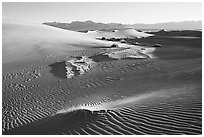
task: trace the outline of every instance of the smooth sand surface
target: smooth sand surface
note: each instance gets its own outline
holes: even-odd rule
[[[155,35],[153,34],[149,34],[144,32],[140,32],[134,29],[123,29],[121,30],[116,30],[113,32],[96,31],[88,31],[87,34],[88,35],[95,38],[103,38],[101,37],[110,38],[136,38],[149,37]]]
[[[85,48],[95,47],[102,46],[109,46],[111,42],[107,42],[101,41],[91,38],[88,36],[82,33],[72,31],[64,30],[57,28],[52,27],[41,24],[27,23],[27,22],[8,20],[3,20],[2,30],[3,34],[2,40],[3,44],[2,50],[3,56],[3,63],[4,63],[21,60],[27,58],[33,59],[34,58],[41,56],[53,54],[56,55],[61,55],[66,54],[67,51],[79,50]]]
[[[43,58],[26,58],[23,60],[18,59],[9,63],[3,63],[2,79],[2,128],[3,134],[46,134],[44,135],[61,134],[89,134],[93,135],[97,134],[101,134],[105,135],[112,134],[116,135],[121,134],[125,135],[134,134],[138,135],[143,134],[157,135],[160,134],[176,135],[185,134],[202,134],[202,49],[202,38],[198,39],[168,38],[165,39],[158,36],[144,38],[131,40],[149,47],[159,42],[163,47],[158,47],[153,53],[156,58],[134,59],[111,59],[106,56],[96,56],[116,49],[112,48],[87,48],[73,51],[65,50],[67,54],[59,55],[44,55]],[[89,57],[97,63],[83,74],[67,79],[66,74],[65,62],[74,58],[83,63],[85,63],[79,59],[83,56]],[[44,38],[52,41],[51,37],[55,34],[50,34]],[[64,37],[58,39],[66,41]],[[6,34],[3,29],[3,38]],[[86,45],[85,41],[80,47]],[[64,32],[73,35],[72,32]],[[10,28],[11,29],[18,29],[18,27]],[[25,39],[29,39],[28,35]],[[8,39],[7,43],[11,43]],[[57,43],[54,47],[59,45]]]

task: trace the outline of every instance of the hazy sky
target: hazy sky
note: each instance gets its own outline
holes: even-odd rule
[[[167,2],[161,3],[152,2],[152,3],[148,2],[144,3],[139,2],[125,3],[119,2],[121,3],[92,3],[88,2],[82,3],[69,3],[71,2],[63,3],[41,3],[43,2],[37,3],[10,3],[12,2],[6,3],[4,1],[3,6],[3,14],[2,12],[4,18],[11,18],[39,22],[51,21],[68,22],[77,21],[75,20],[83,21],[90,20],[98,22],[111,23],[109,22],[130,24],[139,23],[153,23],[173,21],[202,20],[202,4],[197,2],[197,3],[188,2],[184,3],[180,2],[168,3]]]

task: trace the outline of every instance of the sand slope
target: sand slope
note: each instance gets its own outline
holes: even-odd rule
[[[116,30],[113,32],[96,31],[88,31],[87,34],[92,37],[99,38],[103,37],[110,38],[139,38],[153,36],[153,34],[148,34],[144,32],[140,32],[135,30],[136,29],[124,29],[120,30]]]
[[[82,33],[65,30],[60,29],[52,27],[46,25],[30,23],[27,22],[7,20],[3,20],[2,30],[3,34],[3,39],[2,37],[3,45],[3,62],[10,62],[12,61],[24,59],[30,57],[28,58],[33,58],[36,56],[50,54],[55,54],[59,55],[66,54],[66,51],[75,50],[81,49],[82,48],[102,46],[106,46],[108,42],[105,42],[94,39],[89,37]]]

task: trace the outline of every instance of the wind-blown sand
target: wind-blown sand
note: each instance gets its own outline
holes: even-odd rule
[[[130,40],[131,41],[136,41],[144,45],[142,48],[148,51],[144,54],[149,54],[153,57],[140,59],[134,58],[113,58],[104,54],[115,53],[119,56],[130,54],[137,56],[138,52],[126,51],[126,47],[112,48],[91,48],[94,47],[110,47],[110,42],[102,41],[91,38],[86,34],[58,29],[42,25],[37,26],[19,23],[3,22],[3,62],[2,66],[3,70],[2,75],[2,128],[3,134],[93,134],[122,134],[126,135],[133,134],[196,134],[202,134],[202,90],[201,86],[202,76],[202,50],[202,38],[191,39],[183,38],[164,38],[160,35],[154,34],[156,36]],[[159,48],[154,48],[153,52],[148,52],[156,42],[163,45]],[[67,66],[69,66],[74,75],[67,79]],[[80,70],[86,70],[79,74]],[[22,48],[28,47],[23,51]]]

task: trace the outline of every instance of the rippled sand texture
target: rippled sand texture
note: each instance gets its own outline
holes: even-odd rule
[[[201,96],[201,59],[197,58],[192,60],[159,60],[155,59],[137,60],[117,60],[98,63],[95,68],[80,76],[69,79],[59,78],[51,74],[49,65],[56,61],[46,61],[39,63],[28,63],[20,68],[13,70],[9,73],[9,69],[3,69],[4,74],[3,77],[3,134],[201,134],[202,105]],[[66,112],[74,106],[74,113],[62,113],[63,116],[56,114],[63,110]],[[85,119],[84,112],[89,112]],[[102,111],[108,109],[108,112]],[[77,56],[81,53],[76,53]]]
[[[202,90],[201,86],[202,76],[201,58],[202,54],[201,47],[201,39],[188,39],[178,38],[160,39],[157,37],[144,38],[139,41],[151,45],[162,41],[163,48],[157,48],[153,55],[157,58],[133,59],[113,59],[106,57],[96,55],[112,51],[111,48],[104,49],[96,48],[85,49],[78,51],[67,51],[65,55],[55,56],[47,54],[39,58],[31,60],[20,60],[8,63],[3,63],[2,82],[2,128],[3,134],[100,134],[122,134],[126,135],[133,134],[202,134]],[[94,66],[90,68],[81,75],[75,75],[70,78],[66,78],[66,61],[74,59],[79,59],[84,56],[92,58],[95,62]],[[77,71],[73,68],[74,75]]]

